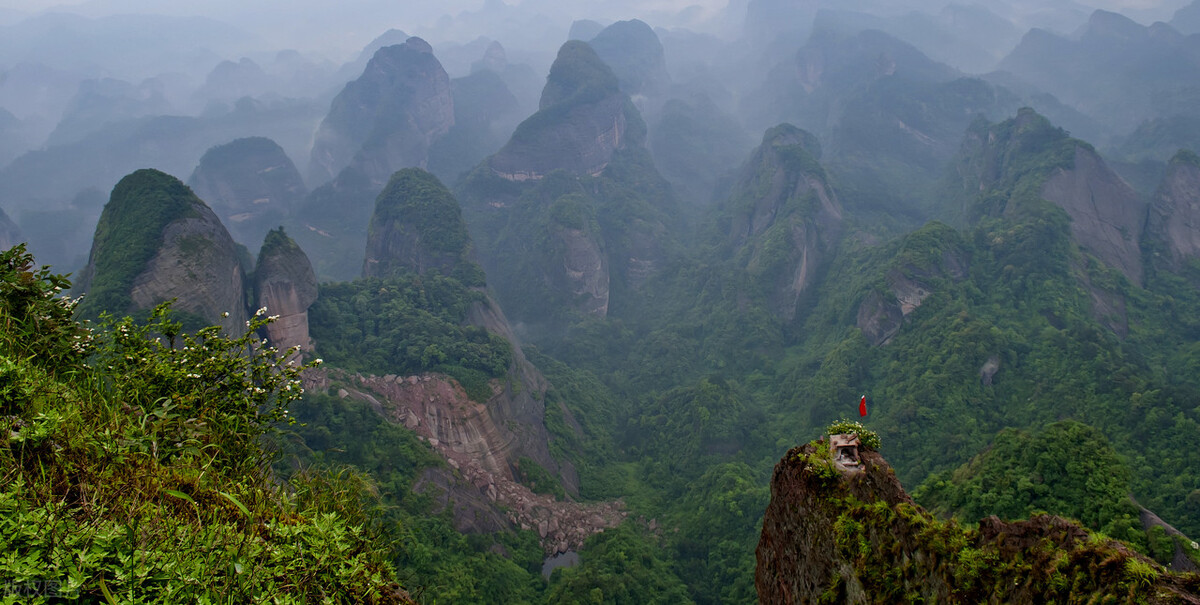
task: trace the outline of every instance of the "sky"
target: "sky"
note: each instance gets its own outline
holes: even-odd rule
[[[545,44],[536,34],[552,31],[561,38],[572,19],[583,18],[609,21],[638,17],[656,26],[681,24],[699,30],[720,33],[721,19],[713,19],[731,0],[436,0],[85,0],[0,0],[0,24],[16,22],[20,15],[52,10],[96,17],[134,13],[206,17],[232,24],[258,37],[260,48],[246,51],[291,48],[315,52],[336,60],[345,60],[389,27],[429,38],[431,42],[468,42],[485,31],[509,47],[520,45],[520,36],[530,36],[530,44]],[[1192,0],[1074,0],[1079,4],[1123,12],[1140,21],[1169,20],[1174,11]],[[504,3],[524,10],[508,11],[502,21],[468,17],[451,21],[444,16],[478,12],[487,3]],[[1023,10],[1039,9],[1045,0],[1005,0]],[[692,22],[675,23],[674,14],[692,5]],[[929,11],[935,12],[951,0],[928,0]],[[953,0],[957,2],[992,4],[987,0]],[[895,5],[909,5],[922,0],[908,0]],[[732,0],[737,5],[744,5],[750,0]]]

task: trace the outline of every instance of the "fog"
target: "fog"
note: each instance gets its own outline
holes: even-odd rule
[[[84,262],[93,224],[106,193],[124,173],[149,165],[186,179],[207,149],[242,137],[267,137],[279,145],[316,191],[330,176],[308,172],[315,137],[336,96],[362,73],[378,48],[422,37],[450,79],[463,78],[488,65],[500,72],[516,106],[506,115],[459,116],[481,131],[454,135],[476,147],[442,163],[447,181],[502,145],[518,122],[534,112],[551,62],[571,32],[587,41],[615,22],[637,18],[652,27],[665,63],[644,90],[629,90],[650,128],[651,148],[667,177],[685,197],[709,200],[720,177],[713,171],[734,164],[767,127],[786,120],[810,130],[847,155],[852,144],[834,135],[860,80],[854,72],[865,51],[898,56],[900,67],[935,82],[976,75],[1003,92],[989,108],[962,107],[956,119],[930,126],[938,133],[925,169],[932,175],[961,135],[960,121],[973,112],[991,115],[1028,103],[1092,143],[1114,149],[1145,121],[1194,115],[1193,94],[1171,82],[1192,72],[1178,67],[1176,53],[1192,66],[1200,23],[1180,11],[1190,0],[1005,0],[980,4],[919,0],[610,0],[450,0],[439,3],[385,0],[355,2],[99,0],[68,2],[0,0],[0,207],[15,221],[41,258],[73,271]],[[1096,9],[1120,12],[1139,28],[1169,21],[1180,37],[1123,55],[1146,61],[1136,65],[1091,65],[1086,31],[1126,26],[1093,19]],[[681,150],[658,125],[685,117],[693,123],[719,124],[726,131],[724,150]],[[1047,35],[1082,65],[1068,76],[1045,69],[1033,54]],[[878,49],[837,42],[867,30],[883,32]],[[487,103],[463,98],[455,104],[486,113]],[[823,72],[804,73],[815,56],[824,61]],[[622,62],[620,40],[605,58]],[[1129,89],[1145,85],[1149,98],[1130,96]],[[647,57],[627,57],[630,70]]]

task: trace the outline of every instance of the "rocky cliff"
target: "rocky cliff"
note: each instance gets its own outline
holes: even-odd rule
[[[885,603],[922,601],[943,603],[1086,602],[1118,594],[1132,602],[1159,603],[1200,603],[1200,578],[1193,574],[1176,575],[1120,542],[1087,531],[1074,522],[1042,514],[1027,521],[1005,522],[993,516],[982,520],[976,529],[965,529],[956,522],[939,520],[913,503],[880,453],[863,448],[858,466],[837,462],[828,441],[823,439],[790,450],[775,467],[771,483],[771,499],[764,516],[761,536],[756,552],[755,586],[761,603]]]
[[[535,530],[547,555],[578,549],[589,535],[619,524],[626,515],[621,502],[580,503],[535,493],[515,479],[513,471],[522,457],[531,456],[526,427],[542,422],[539,415],[534,421],[526,412],[542,412],[527,405],[534,398],[516,396],[497,386],[494,397],[486,403],[472,402],[458,384],[441,374],[367,376],[318,371],[306,375],[306,387],[321,390],[336,388],[339,395],[364,401],[386,418],[413,431],[447,461],[448,469],[427,469],[414,487],[414,491],[429,494],[442,509],[449,509],[457,530],[474,533],[487,533],[508,529]],[[539,376],[525,375],[521,384],[545,387],[545,381]],[[564,486],[573,494],[578,485],[564,481]],[[522,357],[516,366],[533,369]],[[514,413],[514,406],[526,409]]]
[[[539,111],[519,125],[507,144],[487,162],[494,174],[511,181],[540,180],[553,170],[563,170],[574,175],[597,175],[608,165],[615,151],[628,145],[639,146],[644,141],[645,127],[626,95],[619,89],[617,77],[588,44],[570,40],[561,47],[543,89]]]
[[[269,230],[281,224],[291,211],[308,193],[299,172],[280,146],[271,140],[260,136],[240,139],[209,149],[203,157],[187,183],[200,198],[206,201],[228,227],[233,238],[245,245],[260,242]]]
[[[527,457],[559,476],[568,492],[576,493],[579,479],[569,464],[561,464],[550,455],[544,403],[547,382],[538,370],[526,360],[504,314],[487,293],[484,273],[473,258],[473,246],[456,199],[433,175],[415,167],[396,173],[378,199],[372,220],[363,272],[365,277],[391,277],[414,273],[419,275],[438,274],[452,278],[484,295],[467,309],[465,322],[508,340],[512,348],[512,359],[503,380],[491,380],[491,394],[484,405],[475,405],[464,397],[447,397],[462,403],[448,418],[458,417],[457,425],[468,427],[458,431],[449,424],[430,435],[477,462],[490,473],[512,478],[512,469],[521,457]],[[382,383],[375,390],[390,388]]]
[[[857,308],[856,324],[870,344],[874,346],[886,345],[899,331],[905,320],[932,294],[968,277],[970,262],[966,244],[954,229],[939,223],[932,223],[906,237],[899,251],[884,275],[883,287],[871,290]],[[914,248],[924,248],[931,242],[936,242],[928,246],[929,252],[914,254]]]
[[[969,130],[957,164],[959,196],[963,201],[968,222],[983,216],[1018,218],[1037,213],[1038,200],[1046,200],[1063,210],[1070,219],[1070,234],[1075,243],[1108,265],[1120,271],[1133,283],[1141,285],[1143,276],[1140,242],[1146,219],[1146,207],[1132,188],[1110,169],[1090,145],[1072,138],[1031,109],[1023,108],[1015,118],[993,125],[977,122]]]
[[[409,166],[426,166],[430,146],[454,125],[454,110],[449,77],[424,40],[414,37],[401,44],[379,48],[357,81],[350,82],[333,101],[329,112],[316,133],[309,169],[311,182],[326,182],[353,162],[372,181],[382,186],[396,169]]]
[[[1075,145],[1072,167],[1056,169],[1042,186],[1041,195],[1067,212],[1071,219],[1071,233],[1077,243],[1109,265],[1119,270],[1135,284],[1142,284],[1143,270],[1139,239],[1144,227],[1146,216],[1146,207],[1132,187],[1111,170],[1090,145]]]
[[[840,236],[842,221],[842,210],[835,194],[828,185],[825,172],[819,163],[820,147],[814,136],[789,124],[782,124],[766,131],[760,146],[745,165],[733,192],[730,204],[731,217],[729,237],[736,248],[742,248],[746,271],[766,289],[774,311],[788,321],[793,318],[799,298],[814,282]]]
[[[421,274],[432,271],[458,279],[468,286],[483,286],[483,273],[473,259],[472,244],[458,203],[448,189],[433,175],[418,168],[406,168],[395,173],[377,199],[369,227],[363,277],[385,277],[405,269]]]
[[[1153,199],[1146,229],[1148,237],[1161,248],[1160,253],[1172,269],[1178,270],[1183,262],[1200,256],[1200,157],[1190,151],[1181,151],[1172,158],[1165,175]]]
[[[205,324],[219,324],[231,332],[242,330],[246,319],[243,272],[236,244],[212,210],[178,179],[156,170],[143,169],[126,176],[115,187],[100,217],[88,262],[74,290],[88,294],[81,306],[81,314],[94,316],[103,311],[119,314],[148,309],[161,302],[176,298],[175,309],[195,315]]]
[[[269,315],[279,315],[278,319],[266,327],[270,344],[283,351],[297,345],[302,352],[311,352],[313,348],[309,334],[308,309],[317,298],[318,294],[317,280],[308,258],[298,245],[280,229],[268,231],[259,254],[254,273],[257,307],[266,308]]]

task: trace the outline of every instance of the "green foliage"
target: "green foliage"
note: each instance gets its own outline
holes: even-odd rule
[[[388,277],[407,268],[423,274],[432,269],[439,270],[442,274],[456,279],[468,287],[481,287],[485,285],[484,273],[471,258],[472,252],[471,241],[458,204],[453,195],[434,175],[419,168],[405,168],[393,174],[377,198],[369,229],[369,238],[381,238],[383,230],[389,232],[392,238],[412,239],[416,242],[412,249],[387,250],[394,254],[408,254],[412,258],[378,259],[384,265],[369,269],[370,276]]]
[[[825,434],[829,435],[842,434],[854,434],[858,436],[862,445],[867,448],[878,451],[881,446],[881,439],[877,433],[865,428],[859,421],[851,421],[847,419],[840,419],[830,424],[825,430]]]
[[[560,48],[547,78],[547,89],[543,92],[542,109],[557,105],[574,106],[594,101],[618,90],[618,81],[612,71],[586,42],[574,40],[567,42]]]
[[[957,470],[934,474],[913,494],[925,504],[967,520],[975,520],[992,514],[1008,519],[1027,518],[1037,510],[1080,520],[1085,526],[1124,538],[1127,530],[1137,523],[1138,510],[1128,501],[1130,473],[1101,432],[1076,421],[1063,421],[1049,425],[1035,435],[1010,429],[999,433],[988,449]]]
[[[566,493],[561,484],[552,474],[534,460],[523,456],[518,459],[515,473],[517,480],[529,487],[535,493],[554,495],[557,500],[566,500]]]
[[[473,401],[486,401],[492,395],[488,380],[505,376],[512,359],[511,345],[502,337],[476,326],[466,325],[468,314],[474,305],[488,304],[485,293],[466,287],[456,279],[435,273],[423,275],[402,271],[387,279],[367,278],[352,282],[321,285],[319,298],[309,310],[310,329],[320,353],[337,367],[360,372],[409,375],[432,371],[448,374],[460,381]]]
[[[216,327],[188,335],[166,317],[166,306],[155,309],[151,325],[139,325],[128,319],[109,320],[95,334],[69,319],[74,302],[53,296],[66,282],[64,277],[30,269],[33,260],[19,247],[0,255],[0,308],[10,321],[0,323],[0,371],[5,410],[0,429],[0,529],[0,579],[10,586],[34,588],[29,602],[44,603],[58,597],[96,602],[246,602],[271,597],[279,602],[346,601],[382,603],[405,603],[385,548],[375,540],[370,483],[357,474],[305,473],[282,486],[268,474],[261,438],[288,415],[287,405],[300,395],[299,366],[282,364],[282,356],[255,336],[269,319],[255,316],[243,337],[227,338]],[[51,339],[29,339],[31,327]]]
[[[141,169],[119,180],[101,214],[93,242],[93,261],[95,265],[87,298],[79,310],[84,316],[96,317],[103,311],[127,313],[132,304],[129,294],[133,281],[142,271],[161,245],[163,229],[172,222],[185,218],[200,216],[196,208],[204,205],[188,187],[174,177],[153,169]]]
[[[692,603],[683,584],[673,572],[660,551],[653,543],[653,537],[638,529],[631,520],[616,528],[589,537],[581,551],[581,563],[575,567],[559,569],[552,575],[547,595],[547,602],[559,604],[590,604],[594,603],[631,604],[679,604]]]
[[[438,455],[408,430],[385,419],[364,402],[317,393],[306,393],[303,399],[292,404],[289,410],[298,422],[284,428],[277,442],[283,453],[274,466],[281,477],[303,475],[311,468],[353,469],[372,480],[379,501],[369,525],[380,530],[379,542],[388,546],[389,554],[403,582],[419,603],[540,603],[544,586],[540,573],[543,554],[534,531],[466,535],[455,530],[449,509],[436,509],[430,486],[419,487],[423,478],[448,471]]]

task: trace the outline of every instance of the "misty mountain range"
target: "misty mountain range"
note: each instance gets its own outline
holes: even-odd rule
[[[921,567],[872,559],[881,544],[903,561],[945,558],[965,571],[1009,559],[979,517],[1054,514],[1028,532],[1061,532],[1063,552],[1104,552],[1098,567],[1016,591],[1048,600],[1165,587],[1192,598],[1200,554],[1189,538],[1200,529],[1200,175],[1200,0],[930,2],[925,0],[710,0],[702,3],[464,0],[436,5],[368,0],[349,8],[223,1],[192,8],[139,0],[93,0],[69,7],[0,9],[0,245],[26,244],[38,263],[72,274],[81,318],[147,313],[173,297],[183,330],[214,324],[233,334],[263,306],[282,317],[261,339],[328,364],[305,375],[306,398],[298,399],[273,472],[290,478],[305,465],[350,465],[370,479],[386,526],[381,544],[415,598],[462,602],[649,602],[743,603],[773,592],[770,558],[798,551],[773,545],[774,535],[803,535],[788,506],[823,506],[821,527],[855,539],[817,537],[800,552],[840,579],[796,580],[798,601],[897,587],[885,570]],[[864,495],[830,474],[826,444],[788,450],[854,412],[865,391],[892,470],[870,455],[886,505],[823,501],[819,487]],[[960,537],[961,548],[932,543],[919,527],[900,546],[882,538],[899,519]],[[950,530],[909,510],[919,504],[956,521]],[[952,586],[925,591],[954,601]]]

